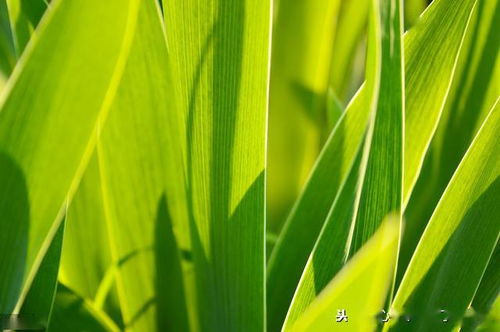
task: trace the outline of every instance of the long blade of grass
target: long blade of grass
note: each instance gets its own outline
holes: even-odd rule
[[[341,184],[345,181],[361,144],[370,113],[366,103],[368,99],[364,85],[348,106],[344,114],[333,130],[320,155],[305,187],[290,214],[269,261],[268,274],[268,307],[269,313],[285,312],[288,307],[304,267]],[[453,68],[459,52],[462,40],[468,21],[468,16],[474,4],[475,0],[453,1],[438,0],[433,2],[412,31],[407,33],[404,38],[405,56],[405,116],[409,113],[435,113],[444,102],[447,90],[434,90],[432,85],[422,83],[430,80],[449,83],[453,76]],[[405,161],[409,154],[415,157],[426,152],[416,150],[419,145],[409,144],[409,136],[405,133]],[[431,137],[414,132],[412,139],[425,141]],[[405,128],[416,127],[416,122],[405,118]],[[417,177],[418,173],[408,174],[406,160],[404,171],[406,181],[408,176]],[[431,114],[428,118],[420,119],[425,123],[438,120]],[[436,58],[440,59],[439,65],[433,65]],[[447,32],[434,34],[435,30],[442,30]],[[426,108],[416,101],[425,101]],[[417,63],[425,64],[421,68]]]
[[[466,30],[473,12],[477,0],[460,0],[454,1],[438,0],[428,7],[415,26],[405,34],[405,79],[406,83],[405,104],[405,125],[403,207],[406,206],[421,170],[422,164],[431,140],[437,127],[453,79],[459,52],[462,46]],[[434,84],[428,84],[430,79]]]
[[[497,202],[500,191],[500,161],[498,157],[500,146],[498,135],[500,128],[500,105],[497,101],[459,166],[438,205],[419,243],[401,283],[392,306],[392,311],[396,314],[408,314],[417,318],[411,325],[400,319],[391,324],[390,330],[398,330],[404,327],[409,331],[448,331],[458,324],[473,298],[499,237],[500,207]],[[440,310],[445,310],[448,317],[448,324],[443,324]]]
[[[185,177],[175,181],[186,181],[188,188],[187,196],[193,258],[197,282],[198,304],[200,311],[200,329],[204,331],[260,331],[264,330],[265,201],[265,185],[266,131],[271,4],[269,0],[251,0],[239,1],[215,0],[208,4],[194,0],[165,0],[164,5],[166,28],[176,79],[178,83],[179,111],[186,119],[186,134],[178,138],[179,144],[185,147]]]
[[[95,144],[95,133],[97,120],[106,116],[127,56],[136,16],[136,0],[124,1],[91,1],[82,2],[70,1],[56,1],[47,18],[23,55],[0,98],[0,171],[3,181],[0,193],[1,234],[0,232],[0,312],[9,313],[22,302],[63,217],[67,199],[72,197]],[[53,52],[60,45],[64,45],[64,50]]]
[[[388,217],[381,227],[366,244],[327,286],[318,297],[293,325],[286,325],[284,331],[372,331],[376,326],[376,317],[382,306],[391,282],[396,262],[400,224],[399,216],[394,218]],[[346,312],[348,321],[337,321],[336,317],[342,309]]]
[[[376,6],[380,6],[382,35],[381,40],[381,76],[376,105],[368,129],[360,177],[360,190],[352,228],[353,232],[350,236],[348,247],[349,258],[368,240],[379,226],[385,216],[391,213],[401,216],[403,170],[404,114],[404,92],[403,45],[402,37],[403,27],[402,6],[399,0],[377,2]]]
[[[398,2],[385,1],[381,2],[375,1],[376,10],[371,11],[372,21],[380,21],[381,27],[376,43],[379,43],[381,74],[385,79],[381,80],[379,92],[375,96],[375,106],[370,130],[372,134],[368,134],[365,159],[370,155],[363,163],[361,173],[366,168],[365,182],[360,184],[361,195],[366,195],[366,189],[371,190],[379,200],[373,203],[373,197],[365,197],[365,201],[361,200],[360,209],[371,208],[373,214],[368,220],[365,215],[363,220],[358,214],[358,223],[354,224],[353,218],[356,210],[358,179],[361,151],[345,183],[341,188],[323,227],[322,231],[307,263],[296,291],[288,315],[288,320],[292,320],[305,310],[315,297],[342,267],[349,253],[349,244],[350,230],[354,225],[366,228],[366,220],[378,221],[373,226],[377,228],[383,218],[382,211],[400,214],[402,180],[403,110],[403,86],[401,44],[402,28],[401,8]],[[374,178],[378,180],[377,185],[370,183]],[[372,17],[379,14],[380,18]],[[374,159],[375,154],[380,159]],[[386,164],[390,160],[392,165]]]
[[[497,32],[500,22],[500,2],[496,0],[484,0],[478,2],[475,11],[468,28],[458,61],[456,72],[444,109],[443,114],[428,153],[411,199],[405,212],[406,225],[398,265],[398,280],[400,281],[418,242],[433,211],[448,183],[484,119],[500,94],[500,57],[498,51],[500,47],[500,36]]]

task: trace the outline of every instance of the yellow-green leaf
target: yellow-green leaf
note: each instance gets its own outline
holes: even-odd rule
[[[392,218],[388,217],[381,227],[365,245],[326,287],[317,298],[293,325],[285,326],[285,331],[350,331],[354,332],[363,331],[373,331],[377,322],[376,316],[380,313],[393,276],[397,254],[399,231],[399,217]],[[338,316],[342,317],[342,310],[346,310],[347,320],[336,321]]]
[[[25,51],[0,98],[0,173],[3,180],[0,195],[1,234],[0,239],[0,311],[6,313],[11,312],[16,304],[21,303],[56,232],[65,212],[66,201],[72,197],[94,147],[98,120],[105,118],[119,81],[128,52],[137,14],[137,0],[123,1],[66,1],[54,1],[52,9]],[[65,47],[55,52],[61,45]]]

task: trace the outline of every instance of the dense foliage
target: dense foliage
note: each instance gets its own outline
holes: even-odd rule
[[[500,232],[500,4],[499,0],[143,0],[0,0],[0,325],[0,329],[45,328],[49,331],[199,331],[206,332],[345,331],[496,331],[500,325],[500,278],[498,241]]]

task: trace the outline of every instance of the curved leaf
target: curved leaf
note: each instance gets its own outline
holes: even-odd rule
[[[0,171],[3,181],[0,193],[0,212],[1,218],[0,252],[0,312],[11,312],[16,304],[21,303],[56,232],[62,219],[66,202],[74,193],[95,144],[95,132],[98,119],[104,120],[115,92],[127,55],[136,15],[136,0],[124,1],[57,1],[22,57],[0,98]],[[16,203],[11,200],[13,193],[18,193]],[[60,45],[64,45],[64,50],[53,52]]]
[[[404,324],[407,331],[448,331],[458,324],[473,298],[499,237],[500,207],[497,202],[500,191],[500,160],[497,156],[500,151],[500,142],[497,137],[500,127],[500,105],[498,101],[488,116],[454,175],[434,212],[411,260],[392,305],[393,314],[408,314],[417,318],[411,326],[400,319],[391,324],[390,330],[400,330]],[[449,317],[447,324],[442,324],[440,310],[446,310]]]

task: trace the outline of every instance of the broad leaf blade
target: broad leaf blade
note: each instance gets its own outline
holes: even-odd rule
[[[340,331],[369,331],[374,329],[376,325],[376,317],[382,307],[393,276],[397,254],[399,231],[399,217],[393,218],[389,217],[375,234],[330,283],[297,321],[284,331],[327,331],[331,330]],[[338,311],[344,309],[348,317],[348,322],[343,321],[337,322],[336,317]]]
[[[411,326],[400,320],[393,322],[391,330],[399,330],[404,324],[409,331],[446,331],[457,325],[466,309],[471,302],[498,240],[499,234],[500,207],[497,203],[500,190],[500,161],[497,156],[500,149],[498,134],[500,127],[500,107],[497,101],[451,180],[432,217],[418,245],[396,295],[392,308],[396,314],[408,314],[419,318]],[[446,310],[449,315],[449,322],[444,325],[440,319],[439,310]]]
[[[197,279],[198,306],[200,310],[200,328],[204,331],[261,331],[264,327],[265,201],[265,173],[266,125],[271,7],[269,0],[211,1],[210,6],[195,0],[165,0],[164,7],[166,29],[173,61],[173,66],[179,90],[179,113],[186,117],[186,133],[178,138],[178,144],[185,147],[185,178],[176,179],[188,184],[187,197],[193,257]]]
[[[130,54],[107,121],[102,126],[97,147],[103,204],[112,259],[117,262],[116,277],[118,296],[126,331],[189,331],[179,251],[172,230],[172,221],[166,203],[175,191],[172,185],[181,178],[181,149],[177,150],[175,130],[179,125],[176,121],[175,89],[171,76],[169,58],[158,5],[155,1],[141,1],[137,27],[132,43]]]
[[[9,88],[4,89],[0,102],[0,140],[2,179],[8,179],[2,185],[0,197],[0,214],[7,217],[1,219],[3,231],[0,236],[0,312],[11,312],[17,301],[21,302],[62,219],[64,203],[74,192],[95,143],[93,133],[98,118],[105,116],[121,74],[136,16],[135,1],[92,1],[83,2],[67,1],[56,1],[41,29],[24,54],[10,79]],[[12,192],[21,192],[24,199],[12,204]],[[60,44],[65,46],[63,51],[53,52]]]

